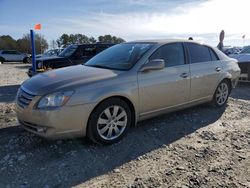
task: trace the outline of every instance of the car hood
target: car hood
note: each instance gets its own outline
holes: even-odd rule
[[[54,70],[45,72],[45,73],[38,74],[24,82],[21,87],[25,90],[35,94],[36,95],[42,95],[53,92],[71,88],[72,87],[77,86],[75,85],[81,86],[85,84],[89,84],[100,80],[108,79],[114,77],[118,76],[116,75],[121,71],[113,71],[113,70],[90,67],[82,65],[76,65],[78,66],[73,66]]]

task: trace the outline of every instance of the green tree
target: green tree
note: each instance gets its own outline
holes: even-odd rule
[[[4,36],[0,36],[0,49],[11,50],[15,50],[16,48],[16,40],[11,37],[12,36],[6,35],[2,35]]]
[[[57,44],[59,48],[61,47],[65,47],[72,44],[84,44],[95,43],[96,41],[97,40],[93,37],[88,38],[90,37],[87,36],[82,34],[73,34],[67,35],[69,34],[64,34],[56,40]]]
[[[121,38],[119,38],[115,36],[107,35],[103,35],[105,36],[100,36],[98,37],[98,41],[104,43],[116,43],[116,44],[120,43],[125,42],[125,40]]]
[[[58,37],[60,38],[55,41],[57,42],[59,49],[61,47],[65,47],[70,44],[70,39],[69,35],[65,34],[64,34],[60,37]]]
[[[97,42],[97,41],[94,37],[90,37],[89,39],[89,43],[91,43],[92,44]]]
[[[25,34],[21,39],[18,39],[16,43],[17,43],[17,48],[20,52],[31,53],[31,43],[30,36],[29,34]],[[48,44],[45,38],[41,35],[36,35],[35,38],[35,42],[36,54],[44,53],[48,48]]]

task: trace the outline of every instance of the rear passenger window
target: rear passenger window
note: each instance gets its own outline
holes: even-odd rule
[[[185,63],[184,56],[184,52],[182,43],[174,43],[172,44],[168,44],[163,46],[156,50],[150,58],[150,60],[155,59],[164,59],[165,63],[165,66],[168,67],[182,65],[186,64]]]
[[[209,49],[211,56],[212,61],[216,61],[219,60],[218,56],[216,55],[214,51],[210,48]]]
[[[190,63],[195,63],[206,62],[211,61],[211,57],[210,52],[208,47],[192,43],[187,43],[189,53],[190,57]]]

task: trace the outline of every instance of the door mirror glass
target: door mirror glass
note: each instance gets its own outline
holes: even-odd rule
[[[154,59],[152,60],[151,60],[145,64],[144,64],[140,70],[142,72],[148,71],[151,70],[157,70],[164,69],[165,67],[165,61],[162,59]]]

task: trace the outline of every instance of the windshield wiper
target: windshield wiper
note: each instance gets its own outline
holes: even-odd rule
[[[108,69],[112,69],[110,68],[105,66],[99,65],[84,65],[87,66],[99,68]]]
[[[127,70],[116,68],[110,67],[99,65],[88,65],[84,64],[82,65],[92,67],[99,68],[112,70],[125,71]]]

